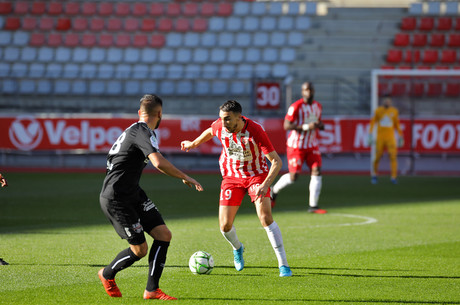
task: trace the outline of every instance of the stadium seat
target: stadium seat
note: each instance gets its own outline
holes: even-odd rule
[[[417,33],[412,35],[413,40],[412,41],[412,46],[415,47],[422,47],[426,46],[427,42],[427,35],[425,34]]]
[[[79,45],[79,35],[74,33],[66,33],[64,37],[64,45],[70,47],[75,47]]]
[[[201,46],[212,47],[216,46],[217,44],[217,36],[215,33],[207,32],[209,33],[204,33],[201,35],[200,44]]]
[[[402,20],[400,28],[404,31],[413,31],[416,29],[417,19],[414,17],[404,17]]]
[[[122,20],[117,18],[109,18],[107,22],[107,30],[110,31],[115,32],[119,32],[122,28]]]
[[[436,50],[431,49],[427,49],[422,51],[422,62],[425,64],[433,64],[437,62],[438,60],[438,51]]]
[[[121,16],[121,17],[130,15],[131,11],[130,4],[125,2],[120,2],[115,4],[115,15],[117,16]]]
[[[5,22],[4,29],[9,30],[13,30],[13,31],[18,29],[21,27],[21,23],[20,18],[16,17],[8,17]]]
[[[102,16],[112,16],[113,14],[113,3],[109,2],[101,2],[99,5],[99,7],[98,14]]]
[[[186,32],[190,30],[190,26],[189,19],[181,18],[177,18],[175,22],[174,29],[179,32]]]
[[[230,48],[228,52],[228,56],[227,60],[231,63],[239,63],[243,61],[244,57],[244,53],[242,49],[238,48]]]
[[[183,64],[189,63],[192,59],[192,53],[190,49],[182,48],[181,48],[176,51],[176,61]]]
[[[232,4],[228,3],[219,3],[217,9],[217,15],[220,16],[224,16],[226,17],[232,15],[233,11],[233,7]]]
[[[18,46],[25,46],[28,44],[29,40],[29,34],[25,32],[21,31],[15,31],[13,35],[13,42],[12,40],[13,45]],[[1,55],[1,51],[0,53]]]
[[[92,16],[96,14],[97,12],[97,4],[94,2],[84,2],[82,5],[82,15],[88,16]]]
[[[455,33],[450,33],[448,37],[448,41],[447,45],[450,47],[460,47],[460,32],[459,34]]]
[[[166,40],[164,35],[160,35],[156,34],[150,37],[150,46],[156,48],[160,48],[164,46],[165,44],[165,40]]]
[[[176,80],[180,79],[183,74],[183,65],[176,64],[172,64],[168,66],[167,72],[167,76],[169,79],[173,79]]]
[[[147,32],[151,32],[155,30],[155,20],[153,19],[143,19],[141,23],[141,28],[140,26],[141,31]]]
[[[19,92],[23,94],[29,94],[34,93],[36,89],[34,80],[20,80],[19,85]]]
[[[83,80],[76,80],[72,82],[71,87],[71,92],[72,94],[81,95],[86,94],[87,90],[87,82]]]
[[[112,35],[110,34],[100,34],[98,38],[98,46],[103,47],[111,47],[114,43],[114,39]]]
[[[238,1],[240,2],[235,3],[233,9],[233,15],[238,16],[245,16],[249,14],[250,12],[250,3],[248,2]]]
[[[115,38],[115,45],[118,47],[127,47],[131,45],[131,35],[127,34],[117,34]]]
[[[452,27],[452,19],[449,17],[440,17],[437,19],[437,23],[436,30],[441,31],[449,31]]]
[[[245,56],[245,61],[249,63],[257,63],[261,61],[261,53],[259,49],[246,49]]]
[[[311,24],[311,20],[309,17],[300,15],[300,16],[295,17],[295,29],[300,30],[307,30],[310,28]]]
[[[259,31],[255,33],[254,32],[252,42],[254,46],[261,47],[267,46],[269,42],[269,34],[265,32]]]
[[[0,5],[0,15],[7,15],[11,13],[12,13],[13,9],[12,3],[8,2],[1,2]]]
[[[33,62],[35,63],[31,63],[29,67],[29,72],[28,76],[32,78],[39,78],[43,77],[46,69],[44,64],[43,63],[39,63]]]
[[[19,54],[20,56],[19,48],[10,46],[4,49],[4,55],[2,60],[8,62],[15,62],[19,60]]]
[[[241,31],[243,26],[242,19],[241,17],[231,16],[226,19],[226,30],[231,31]]]
[[[223,47],[231,47],[234,43],[234,35],[233,33],[225,32],[221,32],[218,37],[218,46]]]
[[[389,49],[387,53],[386,60],[388,63],[392,63],[396,64],[402,61],[402,50],[398,49]]]
[[[409,34],[405,33],[397,33],[395,36],[393,43],[394,46],[401,47],[407,47],[409,44]]]
[[[158,30],[162,32],[168,32],[172,31],[173,27],[173,20],[171,19],[161,19],[158,21],[157,28]]]
[[[34,1],[32,4],[31,10],[31,14],[40,15],[44,14],[46,11],[46,3],[44,2],[38,1]]]
[[[286,37],[285,33],[281,32],[272,32],[270,36],[270,45],[273,46],[283,47],[286,43]]]
[[[289,73],[289,69],[288,65],[279,63],[278,64],[274,64],[272,68],[273,74],[274,77],[278,77],[282,78],[286,77]]]
[[[43,46],[45,43],[45,35],[42,33],[32,33],[31,35],[29,44],[32,46],[38,46],[36,47]]]
[[[211,62],[216,63],[223,63],[226,59],[226,50],[222,48],[213,48],[212,50],[211,48],[210,60]]]
[[[429,83],[428,82],[426,95],[430,97],[440,96],[441,95],[443,90],[443,86],[442,83]]]
[[[251,8],[250,13],[255,16],[263,16],[268,12],[266,11],[267,3],[265,2],[252,2],[251,4]]]
[[[90,24],[89,29],[94,32],[98,32],[104,30],[105,26],[105,20],[101,18],[92,18],[90,22]]]
[[[410,86],[410,95],[414,97],[420,97],[424,95],[425,85],[425,83],[423,82],[412,82]]]
[[[43,31],[51,31],[54,27],[54,22],[53,18],[47,17],[41,17],[43,18],[39,19],[39,29]]]
[[[24,62],[32,62],[36,60],[37,56],[37,48],[25,47],[21,49],[21,55],[20,60]]]
[[[130,78],[131,74],[131,65],[122,63],[120,64],[118,64],[115,69],[115,78],[122,79],[126,79]]]
[[[122,92],[122,87],[123,89],[122,82],[114,80],[111,80],[107,82],[106,87],[106,93],[109,95],[120,95]]]
[[[183,39],[183,35],[182,33],[178,33],[174,32],[169,34],[166,36],[166,42],[165,46],[167,47],[176,48],[182,46]]]
[[[39,62],[43,62],[45,63],[50,62],[54,60],[54,50],[53,48],[45,47],[41,47],[38,51],[38,60]]]
[[[296,17],[288,16],[282,16],[278,18],[278,23],[277,28],[280,30],[286,31],[290,31],[294,29],[294,18]]]
[[[72,79],[77,77],[79,72],[79,65],[74,63],[66,63],[68,64],[64,64],[63,73],[63,78],[68,78]]]
[[[432,47],[443,47],[445,42],[445,35],[441,33],[434,33],[430,35],[430,41],[429,45]]]
[[[27,14],[29,11],[29,2],[23,1],[18,1],[14,3],[14,13],[22,15],[23,14]]]
[[[460,17],[457,17],[453,20],[455,21],[454,28],[455,31],[460,31]]]
[[[22,30],[31,31],[35,30],[37,27],[37,23],[38,25],[37,19],[34,17],[24,17],[22,20],[22,24],[21,28]]]
[[[200,13],[202,16],[209,17],[214,16],[216,8],[216,7],[214,3],[203,2],[201,5],[200,9]]]
[[[68,18],[60,18],[57,20],[56,29],[56,30],[61,31],[66,31],[70,29],[71,27],[71,20]]]
[[[80,3],[76,2],[68,2],[70,3],[66,3],[64,7],[64,12],[66,15],[70,15],[74,16],[79,14],[80,12]]]
[[[47,44],[50,46],[57,47],[61,45],[62,43],[62,35],[57,33],[50,33],[47,38]]]
[[[88,34],[83,34],[81,42],[81,45],[87,47],[91,47],[95,46],[97,42],[96,35],[95,35],[91,33],[86,33]]]
[[[153,16],[159,17],[160,16],[164,16],[165,12],[164,6],[163,3],[152,3],[150,6],[150,15]]]
[[[12,37],[12,32],[0,31],[0,46],[7,46],[11,43]]]
[[[73,29],[76,31],[82,32],[87,30],[88,28],[88,20],[85,18],[75,18],[73,21]]]
[[[447,83],[446,86],[445,92],[445,96],[452,97],[456,97],[460,96],[460,83]]]
[[[142,79],[140,80],[147,79],[149,76],[149,70],[150,70],[148,65],[140,64],[134,64],[132,68],[132,76],[130,76],[134,79]]]
[[[237,33],[235,37],[236,46],[239,47],[248,47],[250,46],[252,42],[251,38],[251,34],[244,32],[239,32],[241,33]]]
[[[51,15],[61,15],[63,12],[63,7],[62,3],[58,2],[50,2],[48,6],[48,14]]]
[[[405,95],[407,90],[407,86],[406,83],[402,82],[393,82],[391,85],[391,95],[394,96],[403,96]]]
[[[432,31],[434,28],[434,18],[432,17],[423,17],[419,19],[421,20],[420,21],[418,29],[422,31]]]
[[[403,61],[406,63],[411,63],[409,64],[418,63],[420,60],[420,50],[418,50],[406,49],[408,50],[404,50],[404,52]]]
[[[282,48],[280,51],[280,61],[285,62],[292,62],[295,60],[295,56],[296,54],[295,49],[289,48]]]
[[[197,47],[200,43],[200,35],[196,33],[188,32],[189,33],[185,33],[183,37],[183,42],[184,46],[190,48]],[[212,33],[211,31],[210,33]]]
[[[445,14],[448,15],[458,15],[459,3],[456,1],[449,1],[445,3]]]
[[[71,59],[71,51],[69,48],[63,47],[58,47],[55,52],[55,61],[57,62],[68,63]]]
[[[133,15],[138,17],[143,16],[147,14],[147,5],[144,3],[134,3],[133,8]]]
[[[243,20],[243,30],[246,31],[255,31],[259,29],[259,18],[251,16],[245,16]]]
[[[123,58],[123,50],[119,48],[111,47],[107,50],[107,57],[106,61],[110,63],[118,63],[122,62]]]
[[[198,15],[198,4],[196,3],[185,3],[183,7],[183,15],[190,17],[192,17]]]
[[[272,2],[274,1],[270,2],[269,14],[271,15],[278,16],[282,15],[283,11],[283,4],[280,2]]]
[[[180,15],[181,13],[181,5],[178,3],[171,2],[173,3],[168,3],[166,6],[166,15],[172,17],[176,17]]]
[[[288,37],[287,41],[289,46],[301,46],[303,43],[303,33],[299,32],[290,32],[288,35]]]
[[[195,48],[193,54],[193,62],[196,63],[205,63],[208,61],[209,57],[209,53],[208,49],[200,48]]]
[[[454,49],[445,49],[441,51],[441,57],[440,61],[441,63],[450,64],[455,63],[456,59],[456,55],[457,51]]]
[[[11,67],[11,71],[13,75],[13,76],[22,78],[26,76],[27,74],[27,65],[28,64],[16,62],[18,63],[14,63]]]
[[[136,34],[133,38],[133,46],[141,48],[146,47],[148,44],[148,39],[147,35],[143,34]]]
[[[300,3],[298,2],[288,2],[288,9],[287,13],[290,15],[298,15],[300,12]]]
[[[261,18],[260,24],[261,30],[266,31],[272,31],[276,29],[277,27],[276,18],[274,17],[269,16],[265,16]]]
[[[211,17],[209,20],[209,30],[212,31],[219,32],[224,31],[225,25],[225,20],[224,18],[216,17]]]
[[[196,18],[193,20],[192,27],[192,31],[197,32],[205,32],[207,29],[207,21],[206,19]]]

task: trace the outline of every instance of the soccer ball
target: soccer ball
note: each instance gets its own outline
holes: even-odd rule
[[[212,255],[204,251],[197,251],[190,257],[189,262],[189,267],[192,273],[195,274],[209,274],[212,272],[214,265],[214,261]]]

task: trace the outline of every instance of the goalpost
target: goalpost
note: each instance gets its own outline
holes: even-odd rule
[[[371,71],[371,94],[370,109],[372,117],[379,104],[380,98],[385,95],[391,95],[394,107],[398,108],[406,144],[399,150],[401,155],[406,156],[406,162],[399,164],[399,172],[406,174],[455,172],[460,174],[460,70],[390,69],[377,69]],[[374,142],[371,146],[371,170],[376,151]]]

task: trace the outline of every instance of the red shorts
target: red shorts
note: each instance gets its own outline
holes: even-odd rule
[[[322,166],[322,161],[321,154],[318,148],[311,149],[305,150],[307,149],[300,150],[287,147],[287,155],[289,172],[301,173],[303,164],[306,163],[310,170],[313,168]]]
[[[223,206],[240,206],[242,201],[245,194],[248,193],[251,199],[251,202],[253,202],[257,199],[256,194],[256,187],[262,183],[266,178],[268,174],[263,174],[255,176],[246,178],[224,177],[221,186],[220,199],[219,204]],[[271,191],[269,187],[269,190],[265,196],[266,197],[270,197]]]

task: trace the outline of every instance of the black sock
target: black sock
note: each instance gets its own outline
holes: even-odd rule
[[[130,248],[127,248],[119,253],[116,257],[109,265],[104,268],[103,274],[104,278],[108,279],[112,279],[115,277],[116,273],[130,266],[135,262],[139,260],[140,260],[140,258],[134,254]]]
[[[148,261],[149,261],[149,272],[147,284],[146,289],[148,291],[153,291],[159,288],[159,281],[165,265],[166,258],[167,252],[170,242],[160,241],[155,240],[150,250]]]

